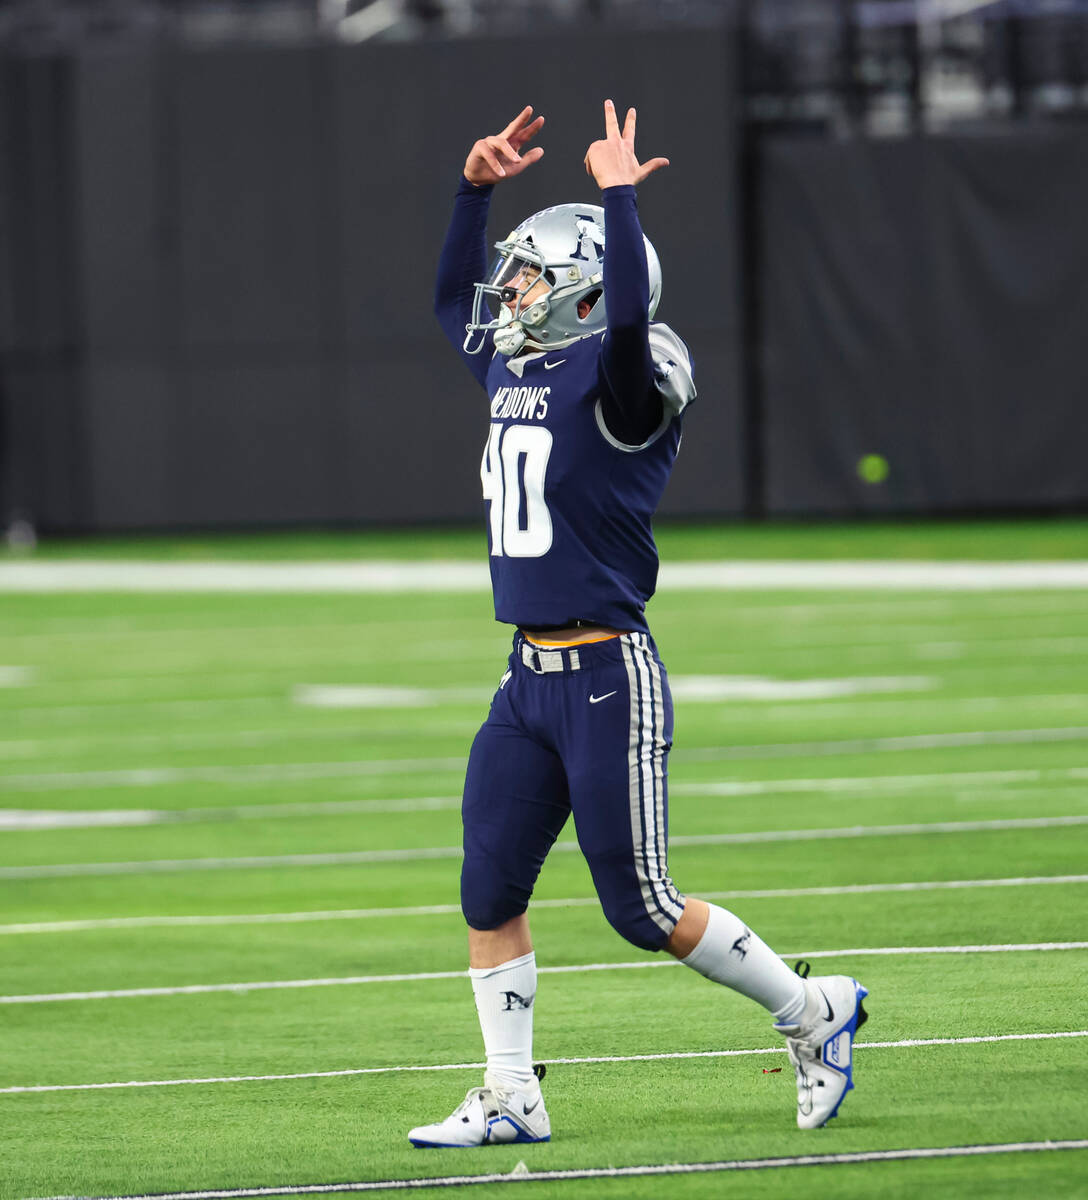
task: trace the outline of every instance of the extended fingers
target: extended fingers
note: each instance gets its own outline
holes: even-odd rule
[[[534,121],[517,129],[512,133],[508,135],[508,139],[512,145],[519,148],[529,141],[539,132],[545,121],[544,116],[538,116]]]
[[[622,134],[624,140],[633,146],[636,129],[636,111],[633,107],[628,109]]]
[[[525,106],[518,116],[505,127],[498,136],[504,138],[509,138],[520,128],[527,122],[533,111],[532,106]]]
[[[619,130],[618,121],[614,104],[610,98],[604,101],[604,110],[606,138],[610,138],[614,135],[619,136]]]

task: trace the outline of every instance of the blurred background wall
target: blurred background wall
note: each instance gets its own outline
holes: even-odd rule
[[[481,511],[477,469],[487,410],[430,315],[433,272],[458,174],[471,141],[502,126],[527,102],[546,115],[544,162],[494,196],[494,237],[542,205],[593,196],[581,156],[599,132],[601,99],[639,107],[639,152],[673,160],[639,192],[643,224],[664,262],[662,317],[691,344],[701,393],[663,512],[699,516],[831,515],[1088,508],[1088,366],[1088,2],[979,4],[965,0],[752,0],[746,5],[660,0],[372,0],[147,1],[27,0],[0,5],[0,513],[52,531],[353,524],[472,519]]]

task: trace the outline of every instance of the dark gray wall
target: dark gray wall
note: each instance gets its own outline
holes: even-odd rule
[[[748,189],[740,182],[732,44],[724,34],[607,35],[583,31],[578,36],[473,42],[278,49],[163,50],[0,61],[0,516],[18,508],[44,528],[71,530],[477,519],[481,511],[477,470],[487,416],[480,395],[430,315],[433,272],[458,174],[473,138],[502,126],[527,99],[546,115],[543,163],[495,192],[493,235],[544,205],[594,195],[581,158],[602,127],[601,99],[639,107],[639,151],[673,159],[639,191],[642,218],[665,266],[661,315],[690,342],[700,390],[663,511],[694,515],[899,513],[1088,506],[1085,356],[1081,348],[1088,309],[1088,129],[1003,130],[1000,134],[877,142],[763,135]],[[888,479],[866,484],[855,468],[867,453],[888,459]],[[742,280],[737,229],[751,229],[754,272]],[[742,334],[758,333],[756,358],[742,362]]]
[[[768,509],[779,514],[945,511],[1083,506],[1088,500],[1088,219],[1088,130],[1048,130],[895,142],[776,140],[765,145],[761,163],[765,222],[761,249],[764,413]],[[886,482],[868,485],[857,474],[858,460],[879,453],[890,464]]]
[[[492,230],[496,238],[540,206],[595,195],[581,164],[587,144],[601,134],[603,97],[640,108],[640,151],[671,156],[674,165],[642,188],[642,220],[665,265],[661,316],[688,339],[697,358],[701,392],[665,509],[689,514],[739,511],[742,501],[736,254],[729,205],[735,192],[730,48],[721,36],[618,37],[584,32],[577,38],[535,38],[528,60],[523,41],[97,55],[11,68],[34,76],[44,95],[28,109],[49,135],[31,138],[25,114],[6,112],[24,136],[7,161],[46,156],[11,199],[33,242],[3,321],[9,390],[8,438],[21,465],[8,470],[9,502],[54,529],[472,519],[480,514],[478,465],[487,419],[482,394],[443,339],[430,312],[434,269],[459,173],[471,141],[504,125],[527,98],[546,116],[544,161],[525,177],[497,189]],[[25,284],[44,263],[48,297],[26,296]]]

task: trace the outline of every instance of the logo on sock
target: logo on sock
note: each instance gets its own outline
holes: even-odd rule
[[[513,1011],[519,1009],[525,1010],[531,1008],[536,993],[526,998],[513,991],[505,991],[501,994],[505,997],[505,1002],[501,1011]]]
[[[743,962],[747,955],[751,933],[749,929],[745,928],[743,933],[739,938],[735,940],[731,948],[731,952],[736,952]]]

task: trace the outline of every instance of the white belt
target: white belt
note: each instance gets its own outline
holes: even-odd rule
[[[579,653],[577,647],[563,648],[545,648],[536,646],[524,639],[520,646],[520,654],[522,662],[527,668],[539,674],[552,673],[561,673],[568,670],[575,671],[580,669]]]

